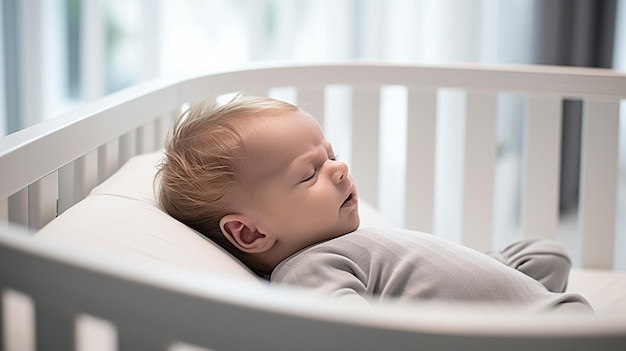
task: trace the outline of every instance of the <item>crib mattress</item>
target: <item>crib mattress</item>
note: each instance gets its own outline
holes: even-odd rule
[[[603,270],[579,269],[574,269],[570,274],[570,280],[567,290],[581,294],[590,302],[597,314],[602,315],[609,314],[622,315],[626,315],[626,273]]]

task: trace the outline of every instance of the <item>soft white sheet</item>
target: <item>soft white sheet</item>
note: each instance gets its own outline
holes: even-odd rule
[[[570,279],[567,291],[576,292],[586,297],[593,307],[598,315],[626,315],[626,273],[604,270],[574,269],[570,274]]]

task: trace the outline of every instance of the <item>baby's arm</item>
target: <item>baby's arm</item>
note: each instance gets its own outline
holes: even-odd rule
[[[537,239],[526,239],[514,243],[496,252],[487,253],[492,257],[505,264],[522,272],[540,282],[550,291],[555,292],[564,292],[567,286],[568,279],[571,266],[571,261],[566,251],[558,242],[549,240]]]
[[[325,253],[317,255],[308,255],[292,257],[278,266],[272,274],[271,279],[272,284],[287,284],[293,286],[305,288],[309,291],[343,301],[355,302],[362,304],[368,304],[366,282],[365,275],[356,264],[344,256],[331,253]]]

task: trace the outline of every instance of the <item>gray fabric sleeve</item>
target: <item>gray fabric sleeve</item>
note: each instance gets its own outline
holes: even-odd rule
[[[303,287],[307,287],[309,291],[332,297],[340,300],[363,304],[368,304],[367,300],[363,297],[367,295],[366,283],[361,279],[366,278],[364,272],[351,260],[341,255],[332,253],[323,253],[325,254],[315,256],[315,263],[309,260],[310,256],[306,255],[296,257],[288,262],[285,267],[274,274],[271,278],[286,284]]]
[[[571,261],[565,249],[558,243],[554,241],[542,239],[527,239],[511,244],[497,252],[490,252],[489,255],[502,263],[518,270],[540,282],[551,292],[563,292],[566,290],[569,274],[571,267]]]

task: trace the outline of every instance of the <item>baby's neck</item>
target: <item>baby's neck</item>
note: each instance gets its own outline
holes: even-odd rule
[[[300,251],[305,248],[288,248],[278,243],[268,251],[251,255],[251,261],[249,266],[254,266],[253,270],[260,275],[265,275],[269,276],[278,265],[287,258]]]

